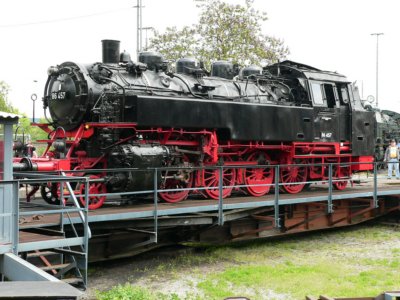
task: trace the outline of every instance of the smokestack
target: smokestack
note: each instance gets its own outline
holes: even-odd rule
[[[120,49],[120,41],[116,40],[102,40],[102,61],[103,63],[112,64],[117,64],[119,63]]]

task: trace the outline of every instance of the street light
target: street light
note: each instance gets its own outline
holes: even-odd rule
[[[31,95],[31,99],[33,103],[33,109],[32,111],[33,115],[32,117],[33,123],[37,123],[35,121],[35,102],[37,99],[37,95],[38,94],[34,93]],[[35,89],[36,91],[36,85],[38,82],[37,80],[33,80],[33,82],[35,85],[34,91]]]
[[[375,35],[376,37],[376,105],[378,108],[378,75],[379,57],[378,55],[379,51],[379,36],[385,34],[383,33],[373,33],[370,35]]]
[[[144,7],[142,4],[142,0],[137,0],[137,5],[133,7],[138,9],[137,10],[137,47],[136,45],[137,56],[138,56],[142,49],[142,8]]]

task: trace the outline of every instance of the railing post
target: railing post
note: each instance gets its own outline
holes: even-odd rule
[[[378,208],[379,206],[377,194],[377,172],[378,174],[377,167],[377,162],[374,162],[374,176],[373,195],[374,208]]]
[[[60,229],[63,233],[64,231],[64,197],[64,183],[62,180],[60,183],[60,206],[61,210],[60,215],[61,219],[60,220]]]
[[[224,224],[224,220],[223,205],[223,166],[222,166],[218,168],[219,174],[219,193],[218,212],[218,225],[221,226]]]
[[[15,255],[18,255],[19,234],[19,188],[20,184],[19,181],[14,181],[12,186],[13,192],[12,190],[13,194],[12,199],[13,199],[12,206],[12,218],[13,222],[12,227],[13,225],[12,236],[12,250]]]
[[[154,197],[153,195],[154,201],[154,209],[153,213],[154,219],[154,225],[155,243],[159,242],[158,241],[158,170],[156,167],[154,170]]]
[[[333,213],[332,195],[333,191],[333,168],[332,163],[329,164],[328,175],[328,198],[327,213],[329,214]],[[340,168],[339,164],[338,167],[339,168]]]
[[[87,177],[85,177],[85,183],[84,181],[85,187],[85,199],[84,220],[84,242],[85,256],[85,260],[84,279],[84,283],[85,287],[87,286],[88,278],[88,256],[89,236],[89,220],[88,216],[89,206],[89,180],[91,180]],[[70,192],[71,193],[72,192],[73,194],[72,188]]]
[[[65,238],[64,223],[64,206],[65,208],[64,199],[64,183],[62,180],[60,183],[60,204],[59,203],[60,209],[60,230],[64,235]],[[59,256],[61,265],[62,264],[64,264],[64,254],[60,253]],[[61,176],[60,173],[59,176]]]
[[[279,213],[279,188],[280,190],[279,181],[279,177],[280,167],[278,164],[275,168],[275,191],[274,212],[275,228],[279,228],[281,227]]]

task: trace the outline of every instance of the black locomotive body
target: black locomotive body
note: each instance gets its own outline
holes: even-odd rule
[[[65,170],[99,168],[146,168],[168,166],[177,167],[226,165],[243,167],[227,169],[224,173],[224,197],[229,196],[235,184],[250,185],[244,190],[255,197],[268,193],[274,177],[273,170],[268,168],[260,170],[245,167],[257,164],[286,164],[280,170],[279,177],[286,192],[297,193],[303,189],[307,180],[322,180],[327,178],[327,168],[323,166],[303,166],[310,163],[337,163],[334,170],[335,186],[340,189],[344,188],[353,172],[371,168],[375,149],[375,113],[364,109],[357,90],[343,75],[288,61],[262,68],[254,66],[244,68],[238,72],[233,64],[222,61],[214,62],[210,74],[193,59],[177,60],[175,72],[170,72],[160,55],[147,52],[139,55],[139,62],[132,62],[126,52],[120,55],[117,41],[103,41],[103,62],[85,65],[68,62],[49,69],[49,76],[45,87],[44,108],[50,112],[49,124],[38,124],[49,133],[48,147],[43,157],[27,162],[16,161],[16,167],[23,169],[30,168],[38,171]],[[188,169],[161,173],[160,188],[193,187],[208,188],[200,192],[208,197],[217,198],[218,174],[213,171]],[[103,190],[126,191],[144,189],[149,186],[151,172],[144,172],[140,177],[132,173],[105,172],[98,177],[104,178]],[[160,192],[160,197],[169,202],[182,201],[190,191]],[[90,208],[100,207],[105,199],[94,198]],[[358,165],[352,162],[368,163]]]

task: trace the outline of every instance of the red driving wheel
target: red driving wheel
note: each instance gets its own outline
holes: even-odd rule
[[[334,181],[333,183],[333,187],[337,190],[343,190],[347,187],[350,175],[350,172],[349,167],[342,167],[338,165],[338,166],[335,167],[334,178],[336,180],[340,179],[344,177],[346,178],[346,180]]]
[[[185,200],[188,196],[190,192],[189,190],[178,190],[184,188],[191,188],[193,184],[193,177],[191,172],[187,173],[182,170],[177,171],[167,171],[163,172],[163,176],[168,178],[161,184],[161,189],[177,189],[176,191],[172,191],[162,192],[159,193],[160,198],[167,202],[172,203],[179,202]],[[188,176],[184,180],[172,178],[174,175],[181,176]]]
[[[290,164],[307,164],[306,160],[295,160],[291,163],[287,163],[287,166],[280,167],[280,183],[282,183],[281,188],[283,191],[292,194],[298,193],[302,191],[306,184],[308,174],[308,170],[307,166],[295,166]]]
[[[257,197],[263,196],[269,192],[271,187],[269,184],[273,183],[274,173],[274,168],[246,168],[244,171],[244,181],[246,185],[246,191],[251,195]],[[247,161],[251,162],[253,161],[257,161],[269,162],[270,160],[269,156],[265,153],[259,151],[251,153],[247,158]]]
[[[199,180],[202,187],[206,187],[207,189],[200,191],[205,197],[209,197],[218,201],[219,197],[219,176],[220,168],[214,169],[204,169],[198,172]],[[233,168],[224,167],[222,172],[222,183],[224,187],[222,191],[222,197],[224,198],[229,197],[233,189],[235,182],[236,174],[236,170]],[[224,159],[227,161],[232,161],[228,156]]]
[[[90,182],[89,185],[88,197],[89,199],[88,208],[92,210],[100,208],[104,203],[106,199],[106,196],[100,196],[97,194],[103,194],[107,193],[107,189],[105,184],[102,182]],[[79,188],[79,193],[80,195],[79,200],[84,207],[85,205],[85,184],[81,184]],[[100,179],[100,177],[95,175],[90,175],[90,180]]]

